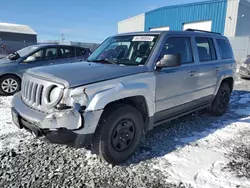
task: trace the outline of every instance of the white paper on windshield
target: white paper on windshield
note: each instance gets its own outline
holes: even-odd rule
[[[153,41],[154,37],[155,36],[134,36],[132,41],[149,41],[149,42]]]

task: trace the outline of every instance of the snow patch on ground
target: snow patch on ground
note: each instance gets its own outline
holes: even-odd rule
[[[246,118],[242,118],[235,122],[231,120],[219,121],[213,124],[211,128],[199,133],[193,132],[193,136],[185,138],[180,138],[177,140],[186,144],[186,146],[162,157],[160,160],[165,160],[171,165],[165,166],[161,166],[161,164],[156,164],[154,168],[162,171],[162,172],[170,175],[166,181],[178,183],[182,182],[187,187],[207,188],[234,187],[239,186],[246,187],[250,187],[250,180],[245,178],[238,178],[230,172],[224,170],[229,162],[229,160],[226,156],[226,154],[232,151],[237,146],[234,142],[235,139],[243,139],[238,137],[242,131],[250,133],[250,123],[246,121]],[[241,116],[243,111],[245,116],[250,114],[250,108],[246,107],[244,110],[240,109],[236,109],[233,111]],[[241,101],[245,100],[244,97]]]
[[[1,119],[0,124],[0,141],[1,139],[0,146],[0,151],[9,148],[14,148],[19,144],[22,139],[24,135],[28,135],[29,134],[25,131],[21,130],[16,127],[12,121],[11,112],[11,103],[12,97],[0,97],[0,115]]]

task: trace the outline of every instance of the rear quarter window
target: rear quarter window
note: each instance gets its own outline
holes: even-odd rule
[[[230,43],[228,43],[230,42],[224,39],[216,39],[219,49],[219,53],[220,53],[222,59],[231,59],[233,56],[233,54]]]

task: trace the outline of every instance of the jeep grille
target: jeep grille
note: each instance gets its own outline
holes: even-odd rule
[[[23,80],[22,85],[22,98],[25,103],[30,105],[34,107],[39,107],[37,106],[42,105],[42,99],[44,88],[45,87],[41,84],[37,83],[27,80]]]
[[[27,74],[24,74],[22,81],[21,90],[22,100],[25,105],[30,107],[36,110],[44,112],[48,112],[49,110],[46,105],[44,101],[45,95],[46,97],[46,92],[48,92],[48,87],[49,89],[52,85],[56,85],[61,88],[63,87],[62,85],[58,84],[42,79],[38,78],[26,73]]]

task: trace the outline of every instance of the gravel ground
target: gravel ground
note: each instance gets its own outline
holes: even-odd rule
[[[221,117],[213,117],[204,112],[187,116],[176,120],[156,128],[147,135],[145,140],[134,155],[125,163],[118,166],[112,166],[103,161],[86,149],[74,149],[67,146],[52,144],[36,139],[24,131],[18,130],[12,123],[9,109],[10,105],[11,97],[0,97],[0,115],[1,119],[0,128],[0,187],[73,187],[167,187],[250,187],[250,178],[249,174],[250,166],[249,136],[250,130],[250,81],[246,80],[237,79],[235,89],[233,93],[230,108],[227,114]]]

